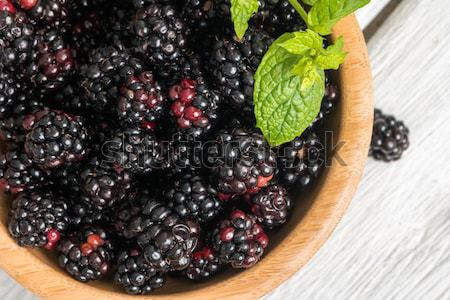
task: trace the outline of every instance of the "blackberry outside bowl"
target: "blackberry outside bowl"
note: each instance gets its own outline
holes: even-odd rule
[[[337,153],[330,153],[331,164],[322,174],[317,184],[310,192],[297,195],[295,209],[287,225],[272,235],[271,244],[262,261],[251,269],[240,271],[231,271],[221,274],[211,281],[200,284],[194,284],[181,280],[171,278],[165,287],[148,296],[129,296],[109,282],[104,281],[91,284],[84,284],[77,282],[59,268],[56,258],[44,250],[21,248],[10,237],[7,230],[8,200],[5,194],[1,195],[0,204],[0,267],[26,288],[43,299],[66,300],[120,300],[134,299],[153,300],[182,299],[186,300],[209,299],[255,299],[264,295],[282,283],[307,263],[328,238],[345,212],[358,186],[364,169],[371,137],[373,116],[372,81],[368,55],[363,35],[354,16],[349,16],[334,27],[333,39],[343,35],[348,56],[337,74],[340,83],[341,101],[326,128],[333,131],[334,146],[338,143],[344,144]],[[339,155],[339,160],[333,159],[334,155]]]

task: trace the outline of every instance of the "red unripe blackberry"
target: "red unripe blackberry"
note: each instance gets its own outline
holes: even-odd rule
[[[251,198],[250,203],[251,210],[257,219],[258,224],[270,229],[281,225],[285,223],[292,207],[292,202],[285,188],[279,185],[272,185],[261,190],[258,194]]]
[[[220,221],[216,227],[212,231],[210,235],[210,241],[213,249],[222,263],[230,263],[233,268],[249,268],[253,266],[260,260],[269,241],[267,236],[261,226],[257,224],[255,216],[246,214],[239,210],[233,210],[228,217]]]
[[[127,78],[120,90],[120,96],[118,100],[117,109],[118,114],[121,121],[125,126],[130,125],[146,129],[150,127],[151,129],[151,123],[156,124],[157,120],[162,114],[166,100],[165,96],[163,94],[161,86],[156,80],[152,72],[147,71],[134,76]]]
[[[223,268],[223,265],[212,249],[208,247],[204,247],[204,248],[200,250],[193,253],[190,265],[181,273],[189,279],[195,281],[203,281],[207,280],[211,278]]]
[[[10,1],[11,0],[0,0],[0,11],[7,11],[11,13],[15,13],[16,11],[15,7],[13,5]]]

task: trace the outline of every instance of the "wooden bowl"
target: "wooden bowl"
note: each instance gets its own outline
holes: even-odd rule
[[[43,251],[31,250],[17,246],[8,234],[7,227],[8,202],[5,198],[0,200],[0,267],[21,284],[43,299],[68,300],[84,300],[171,299],[195,300],[200,299],[257,299],[279,285],[306,264],[319,248],[328,238],[346,210],[360,181],[367,157],[371,135],[373,114],[372,89],[372,81],[367,51],[362,33],[354,16],[350,16],[335,26],[333,37],[344,36],[346,49],[348,56],[339,73],[341,93],[341,101],[338,111],[328,126],[334,130],[334,142],[344,142],[343,146],[334,155],[339,155],[340,160],[333,159],[331,164],[322,175],[317,185],[308,193],[301,194],[296,201],[296,206],[289,222],[279,231],[271,235],[271,245],[262,261],[250,270],[225,272],[212,281],[201,284],[193,284],[171,278],[166,287],[149,296],[128,296],[108,282],[100,282],[92,284],[83,284],[76,281],[61,271],[57,265],[56,258]]]

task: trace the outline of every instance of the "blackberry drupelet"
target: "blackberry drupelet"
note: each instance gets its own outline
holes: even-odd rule
[[[189,78],[185,78],[179,83],[169,88],[169,99],[173,101],[171,105],[170,113],[174,120],[179,131],[190,140],[191,139],[196,139],[201,137],[210,130],[214,122],[217,118],[217,114],[219,98],[216,92],[210,90],[208,86],[204,83],[202,79],[197,80]]]
[[[168,4],[173,5],[173,6],[178,8],[179,6],[180,8],[183,3],[183,0],[132,0],[131,2],[135,8],[143,8],[148,6],[152,4]]]
[[[61,235],[65,233],[69,225],[68,204],[60,193],[51,188],[44,188],[33,191],[26,191],[19,193],[17,197],[13,200],[8,225],[9,231],[12,237],[17,241],[20,246],[37,247],[44,247],[49,250],[53,249],[57,244]]]
[[[19,148],[14,147],[7,150],[0,155],[0,187],[5,191],[14,194],[27,190],[32,190],[44,186],[49,180],[49,172],[43,170],[33,163],[29,156]]]
[[[116,229],[126,238],[136,238],[139,245],[143,250],[144,257],[148,263],[158,271],[163,272],[181,270],[187,267],[190,262],[190,258],[197,242],[197,233],[186,223],[180,220],[178,216],[169,208],[161,202],[154,199],[150,193],[144,192],[137,195],[135,201],[128,206],[125,206],[119,213],[116,222]]]
[[[106,142],[102,148],[102,152],[104,153],[104,159],[102,163],[105,167],[109,167],[119,172],[124,170],[133,174],[142,173],[147,173],[153,170],[161,169],[165,165],[163,149],[159,142],[153,134],[148,134],[143,130],[130,128],[125,130],[120,130],[110,139]]]
[[[23,68],[27,66],[31,61],[33,55],[33,51],[36,44],[35,31],[34,27],[23,12],[3,10],[0,13],[0,50],[0,65],[3,65],[4,69],[12,71],[18,76],[24,74]]]
[[[203,166],[203,143],[200,141],[196,141],[188,140],[184,137],[179,138],[178,135],[175,135],[168,144],[164,144],[168,148],[165,152],[168,158],[167,166],[164,168],[170,176],[179,174],[185,172],[200,172]]]
[[[69,12],[69,0],[12,0],[16,5],[24,10],[32,21],[37,24],[41,26],[48,26],[57,27],[66,22],[68,18]]]
[[[263,32],[249,29],[243,39],[239,42],[232,38],[226,38],[217,40],[212,48],[207,69],[215,81],[216,84],[225,97],[223,98],[238,112],[242,112],[245,114],[253,114],[253,99],[254,77],[257,68],[268,48],[272,44],[273,39]]]
[[[200,250],[193,253],[192,257],[191,262],[187,268],[183,270],[182,274],[189,279],[197,282],[202,281],[208,280],[222,269],[223,265],[213,251],[213,250],[208,247],[204,247],[204,248]]]
[[[211,166],[213,180],[216,184],[218,190],[225,198],[257,192],[261,188],[267,185],[274,176],[276,167],[276,158],[275,154],[269,147],[262,134],[254,130],[249,130],[237,128],[232,131],[222,131],[217,135],[215,143],[207,149],[208,153],[207,163]]]
[[[117,43],[113,46],[106,46],[93,51],[89,56],[89,62],[79,67],[79,74],[81,79],[79,83],[86,101],[90,102],[90,106],[96,113],[108,114],[116,102],[119,96],[119,91],[120,85],[130,76],[136,75],[143,71],[143,65],[140,60],[131,56],[122,44]]]
[[[112,211],[105,209],[101,210],[97,208],[89,202],[83,200],[85,196],[80,194],[75,194],[71,199],[69,208],[71,225],[73,225],[78,228],[86,226],[97,225],[102,225],[107,226],[111,223],[112,217]]]
[[[317,117],[309,127],[313,130],[323,124],[325,117],[333,112],[336,107],[339,100],[338,89],[337,85],[332,81],[330,73],[326,73],[326,79],[325,94],[322,102],[320,111]]]
[[[16,10],[14,6],[10,1],[11,0],[0,0],[0,11],[8,11],[15,14]]]
[[[24,126],[28,131],[25,142],[25,150],[33,161],[44,169],[49,169],[67,165],[85,159],[89,151],[89,136],[83,119],[79,117],[71,115],[58,111],[45,110],[26,117],[24,121]]]
[[[123,251],[118,258],[118,266],[114,278],[115,283],[120,286],[129,294],[138,295],[147,294],[163,286],[166,281],[165,273],[159,272],[150,264],[146,260],[140,249],[132,249],[127,251]]]
[[[111,208],[125,199],[131,188],[131,183],[132,179],[130,174],[125,171],[118,172],[115,170],[107,166],[103,166],[100,159],[94,158],[80,170],[80,185],[82,191],[86,197],[86,201],[99,210]]]
[[[377,160],[381,160],[387,162],[398,160],[402,157],[404,151],[408,150],[409,144],[409,130],[402,121],[397,120],[394,116],[386,115],[379,109],[375,109],[372,139],[369,155]]]
[[[272,185],[263,189],[250,200],[251,210],[257,219],[258,223],[266,228],[271,229],[279,226],[285,223],[292,207],[292,202],[285,188],[280,185]]]
[[[168,69],[174,68],[177,69],[184,55],[187,51],[187,38],[189,31],[184,23],[177,15],[176,9],[170,5],[153,4],[142,9],[138,10],[131,24],[131,41],[136,51],[145,57],[149,64],[154,65],[158,73],[160,69],[162,73],[161,75],[166,73]]]
[[[212,230],[210,239],[213,249],[216,253],[222,263],[230,263],[233,268],[249,268],[255,265],[260,259],[269,241],[268,237],[264,232],[261,226],[256,223],[256,218],[252,215],[248,215],[239,210],[235,210],[225,219],[221,220],[217,226]]]
[[[205,180],[200,176],[189,173],[186,173],[172,183],[163,193],[164,199],[167,206],[177,213],[182,218],[186,220],[193,220],[199,223],[206,223],[216,217],[220,212],[222,208],[222,204],[217,195],[217,191]]]
[[[80,230],[72,231],[66,238],[62,238],[58,246],[59,259],[58,257],[59,265],[70,275],[81,282],[88,282],[93,280],[97,280],[107,275],[111,269],[114,261],[116,249],[114,243],[111,239],[110,235],[104,230],[98,227],[87,227]]]
[[[163,112],[166,99],[163,93],[161,85],[156,80],[152,72],[147,71],[141,73],[136,76],[130,76],[125,82],[120,91],[120,95],[117,106],[117,111],[120,119],[124,126],[131,125],[142,128],[152,130],[155,128],[157,120],[160,118]]]
[[[303,188],[310,186],[318,176],[320,172],[323,168],[325,163],[325,150],[316,133],[311,130],[307,130],[306,132],[292,141],[277,148],[278,157],[277,161],[278,167],[278,177],[280,181],[285,184],[287,188],[292,188],[297,187],[297,183]]]
[[[73,74],[75,70],[75,62],[73,52],[69,45],[65,40],[63,33],[56,29],[54,30],[41,30],[36,33],[36,50],[34,53],[32,62],[27,68],[26,72],[32,83],[45,90],[53,90],[65,84]]]

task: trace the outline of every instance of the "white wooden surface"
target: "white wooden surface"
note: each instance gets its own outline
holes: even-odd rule
[[[331,238],[306,267],[301,270],[287,282],[267,296],[264,300],[287,299],[439,299],[450,299],[450,35],[450,0],[403,0],[370,41],[369,46],[375,81],[376,106],[403,119],[410,128],[412,146],[401,161],[393,164],[378,163],[370,160],[358,193],[344,218]],[[38,300],[0,270],[0,300]],[[358,16],[367,24],[386,0],[373,0],[372,6]]]

